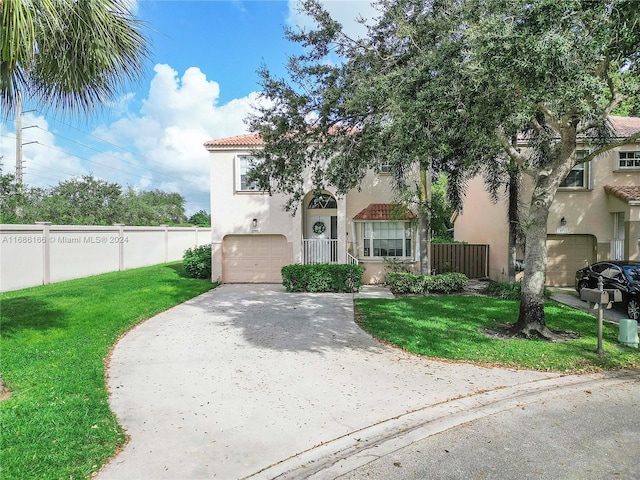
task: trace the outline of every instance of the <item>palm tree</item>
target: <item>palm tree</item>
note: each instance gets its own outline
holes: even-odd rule
[[[130,2],[123,0],[0,0],[0,102],[7,113],[14,110],[19,91],[44,105],[62,109],[89,112],[117,94],[119,88],[127,81],[136,79],[142,72],[148,53],[147,39],[141,33],[142,23],[131,15],[128,6]]]

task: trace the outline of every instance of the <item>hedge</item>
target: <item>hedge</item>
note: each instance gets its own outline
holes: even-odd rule
[[[521,298],[521,291],[522,285],[520,281],[514,283],[502,282],[498,282],[490,280],[484,290],[485,294],[492,297],[503,299],[519,301]],[[550,298],[551,292],[546,286],[543,291],[544,298]]]
[[[281,272],[283,281],[283,285],[288,292],[349,292],[358,291],[362,283],[363,268],[357,265],[345,264],[310,264],[306,265],[298,264],[283,266]]]
[[[461,291],[468,284],[468,279],[464,274],[458,273],[447,273],[430,276],[418,275],[411,273],[396,272],[387,274],[386,279],[391,291],[394,295],[409,294],[444,293],[446,294]]]
[[[211,245],[204,245],[188,249],[184,252],[183,259],[183,266],[189,275],[194,278],[203,278],[201,279],[211,278],[212,266],[212,250]]]

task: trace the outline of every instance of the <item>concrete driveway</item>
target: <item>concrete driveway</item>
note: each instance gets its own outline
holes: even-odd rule
[[[291,294],[278,285],[224,285],[167,311],[139,325],[120,340],[112,353],[109,370],[110,405],[131,438],[123,450],[99,473],[100,480],[125,479],[276,478],[304,478],[358,452],[377,447],[398,448],[426,435],[424,426],[440,430],[508,408],[537,395],[548,398],[561,386],[578,389],[598,376],[569,376],[430,361],[382,344],[363,332],[353,321],[353,300],[351,294]]]

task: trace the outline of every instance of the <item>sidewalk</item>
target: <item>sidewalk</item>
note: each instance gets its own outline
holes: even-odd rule
[[[575,289],[567,287],[550,287],[551,295],[551,299],[563,304],[590,314],[597,318],[597,310],[589,307],[589,303],[580,299]],[[614,306],[610,309],[603,309],[603,319],[611,323],[618,324],[619,320],[629,318],[623,306],[620,305]],[[640,323],[639,325],[639,332],[640,330]]]

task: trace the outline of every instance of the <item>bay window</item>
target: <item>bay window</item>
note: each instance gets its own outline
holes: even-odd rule
[[[363,257],[412,257],[412,222],[398,221],[363,222]]]

